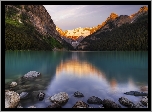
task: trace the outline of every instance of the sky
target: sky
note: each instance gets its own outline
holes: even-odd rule
[[[63,31],[67,30],[71,30],[80,27],[93,27],[99,25],[97,24],[102,24],[102,22],[103,22],[109,17],[111,13],[115,13],[119,16],[120,15],[130,15],[137,12],[142,6],[146,6],[149,7],[146,5],[43,5],[46,9],[49,14],[50,14],[51,18],[55,24],[57,26],[63,30]]]

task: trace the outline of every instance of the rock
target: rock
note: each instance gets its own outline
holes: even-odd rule
[[[20,94],[20,98],[21,100],[30,98],[31,95],[27,92],[23,92]]]
[[[93,96],[91,97],[87,100],[87,103],[92,104],[102,104],[102,100],[100,98]]]
[[[77,101],[76,104],[71,108],[89,108],[89,105],[82,101]]]
[[[16,82],[12,82],[10,85],[10,87],[14,87],[18,85],[17,84]]]
[[[30,106],[27,108],[37,108],[34,106]]]
[[[45,93],[41,92],[37,95],[37,99],[38,97],[39,101],[42,101],[44,99],[45,95]]]
[[[54,103],[50,105],[46,108],[62,108],[61,105],[58,104],[58,103]]]
[[[147,96],[149,94],[142,92],[135,91],[132,91],[124,93],[124,94],[128,95],[141,96]]]
[[[78,91],[74,93],[74,96],[77,97],[84,97],[84,95]]]
[[[136,108],[144,108],[144,107],[141,102],[139,102],[133,107]]]
[[[118,104],[117,104],[114,102],[110,100],[106,99],[105,98],[102,102],[104,108],[120,108],[122,107]]]
[[[59,93],[54,95],[50,97],[51,102],[55,102],[61,105],[66,103],[67,102],[69,98],[67,93],[63,92],[61,92]]]
[[[130,101],[126,98],[124,97],[123,97],[119,98],[120,105],[121,104],[129,108],[133,108],[135,105],[134,103]]]
[[[15,108],[18,104],[20,100],[20,98],[19,94],[13,91],[5,90],[5,108]]]
[[[22,77],[25,79],[31,79],[36,78],[41,75],[39,72],[33,71],[31,71],[29,72]]]
[[[143,97],[141,101],[140,101],[144,106],[148,106],[148,98],[147,97]]]

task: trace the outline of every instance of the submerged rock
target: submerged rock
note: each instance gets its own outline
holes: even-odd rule
[[[20,98],[21,100],[30,98],[31,95],[27,92],[23,92],[20,94]]]
[[[16,107],[18,104],[20,100],[20,98],[19,94],[13,91],[5,90],[5,108],[16,108]]]
[[[89,105],[82,101],[77,101],[76,104],[71,108],[89,108]]]
[[[38,97],[39,101],[42,101],[44,99],[45,95],[45,93],[41,92],[37,95],[37,99]]]
[[[133,107],[136,108],[144,108],[144,107],[141,102],[139,102]]]
[[[120,108],[122,107],[118,104],[117,104],[114,102],[108,99],[104,99],[102,102],[104,108]]]
[[[39,84],[35,84],[37,85],[34,85],[33,89],[36,90],[40,90],[45,89],[45,87]]]
[[[52,104],[45,108],[62,108],[61,105],[58,104],[58,103],[54,103]]]
[[[143,97],[141,101],[140,101],[144,106],[148,106],[148,97]]]
[[[149,94],[142,92],[135,91],[132,91],[124,93],[124,94],[128,95],[141,96],[147,96]]]
[[[77,97],[84,97],[84,95],[78,91],[74,93],[74,96]]]
[[[10,87],[14,87],[18,85],[17,84],[16,82],[12,82],[10,85]]]
[[[128,98],[122,97],[120,98],[119,99],[120,104],[121,104],[129,108],[134,108],[135,104],[127,99]]]
[[[91,97],[87,100],[87,103],[92,104],[102,104],[102,100],[100,98],[93,96]]]
[[[29,72],[22,77],[25,79],[31,79],[36,78],[41,75],[39,72],[33,71],[31,71]]]
[[[62,104],[63,104],[67,103],[68,99],[69,99],[68,94],[64,92],[60,92],[60,93],[54,95],[50,97],[51,102],[55,102],[61,105]]]

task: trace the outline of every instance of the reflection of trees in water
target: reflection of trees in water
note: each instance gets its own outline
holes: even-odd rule
[[[64,53],[58,52],[41,51],[6,51],[5,54],[5,64],[6,76],[12,74],[21,74],[23,75],[28,72],[34,70],[39,72],[43,74],[49,74],[54,72],[55,73],[56,66],[64,56],[63,57]]]
[[[146,51],[105,51],[101,52],[87,52],[82,55],[80,55],[80,60],[83,59],[89,62],[95,64],[93,65],[97,67],[100,69],[104,70],[104,74],[105,73],[107,78],[110,79],[114,78],[118,81],[120,81],[124,82],[127,78],[132,76],[132,77],[134,80],[143,81],[143,78],[146,82],[148,79],[148,52]]]

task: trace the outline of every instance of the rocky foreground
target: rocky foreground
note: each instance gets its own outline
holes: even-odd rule
[[[14,82],[9,83],[5,84],[5,108],[23,108],[21,105],[20,101],[23,100],[30,99],[28,98],[36,99],[39,101],[45,100],[46,94],[42,91],[41,90],[45,88],[41,85],[37,84],[38,85],[34,84],[32,86],[28,85],[32,79],[32,82],[36,82],[41,81],[40,76],[41,78],[41,73],[34,71],[30,71],[22,77],[18,79]],[[115,102],[108,99],[103,99],[103,100],[98,97],[94,96],[89,97],[87,101],[88,102],[78,101],[70,108],[93,108],[95,107],[90,107],[89,104],[94,104],[99,105],[99,108],[124,108],[120,105],[122,105],[128,108],[148,108],[148,93],[141,92],[135,91],[130,91],[123,94],[130,95],[139,96],[143,96],[141,100],[141,101],[136,104],[135,104],[131,101],[128,99],[124,97],[119,98],[118,101],[121,103],[119,104],[115,103]],[[53,95],[48,98],[48,99],[52,104],[49,105],[45,108],[60,108],[67,103],[69,99],[69,95],[65,92],[60,92],[58,93]],[[77,91],[72,95],[75,97],[84,97],[83,93]],[[32,105],[27,108],[38,108],[33,105]],[[148,87],[146,86],[141,89],[143,89],[148,91]],[[35,91],[37,88],[39,91]],[[34,92],[31,92],[32,91]]]

